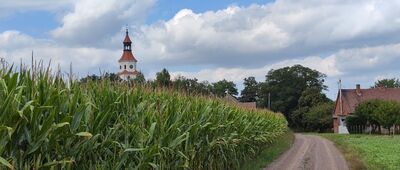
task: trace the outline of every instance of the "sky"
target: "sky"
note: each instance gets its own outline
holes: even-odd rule
[[[119,59],[122,53],[122,44],[127,24],[133,44],[133,52],[138,62],[138,69],[142,71],[146,78],[154,78],[155,73],[166,67],[174,77],[180,75],[191,78],[195,77],[202,81],[214,82],[225,79],[235,82],[239,89],[243,88],[243,79],[252,75],[259,81],[265,81],[265,76],[269,70],[298,64],[315,69],[327,75],[326,84],[329,88],[325,93],[334,100],[338,87],[337,81],[341,79],[343,88],[355,88],[356,83],[365,88],[372,86],[375,81],[384,78],[399,78],[400,50],[400,0],[352,0],[278,0],[274,1],[258,0],[106,0],[96,0],[0,0],[0,57],[5,58],[8,63],[30,63],[32,49],[36,60],[51,61],[54,69],[59,66],[64,70],[68,70],[71,62],[74,72],[79,76],[104,72],[117,72]]]

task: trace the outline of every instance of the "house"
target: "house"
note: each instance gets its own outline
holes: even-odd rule
[[[348,133],[346,125],[346,117],[354,113],[355,109],[357,105],[364,101],[376,99],[383,100],[392,101],[396,101],[400,102],[400,88],[386,88],[382,87],[367,89],[362,89],[358,83],[355,89],[339,89],[337,98],[334,110],[333,119],[333,125],[335,133],[344,134]]]
[[[256,109],[256,102],[239,102],[236,98],[229,94],[226,94],[224,99],[228,102],[236,105],[243,108],[252,109]]]

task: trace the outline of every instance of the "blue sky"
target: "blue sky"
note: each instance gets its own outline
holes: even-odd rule
[[[0,18],[0,32],[6,31],[9,30],[18,30],[34,37],[39,38],[44,38],[48,37],[48,31],[49,31],[57,27],[59,23],[58,22],[54,12],[48,11],[33,10],[33,11],[20,12],[9,16],[8,17]]]
[[[41,38],[45,38],[49,36],[48,33],[51,30],[56,28],[59,24],[59,15],[56,11],[40,10],[28,10],[20,12],[17,12],[9,16],[0,18],[0,31],[3,32],[3,31],[15,29],[30,35],[34,37]],[[159,0],[155,5],[146,18],[146,22],[149,23],[155,22],[161,20],[167,20],[174,16],[177,12],[184,8],[191,9],[195,12],[203,12],[213,10],[223,9],[231,5],[246,6],[253,4],[264,4],[271,1],[265,0],[242,0],[238,1],[228,0],[220,0],[216,1],[210,0],[201,1],[197,0]]]
[[[138,68],[149,78],[153,78],[156,72],[166,67],[173,76],[183,75],[213,82],[223,79],[234,81],[240,89],[244,77],[255,76],[257,80],[262,81],[269,70],[299,64],[315,69],[327,75],[328,97],[335,98],[338,80],[342,78],[343,88],[354,88],[356,83],[368,88],[374,81],[384,78],[399,77],[400,45],[400,2],[395,0],[382,1],[378,0],[353,1],[343,0],[322,1],[312,0],[281,0],[271,1],[249,0],[220,0],[216,1],[180,0],[104,0],[100,2],[96,0],[18,0],[12,1],[0,0],[0,57],[4,58],[10,63],[29,62],[31,51],[35,50],[35,59],[49,61],[66,69],[72,63],[78,76],[89,74],[98,74],[99,70],[111,72],[116,72],[118,68],[117,61],[121,55],[121,42],[123,38],[125,25],[129,25],[134,54],[138,61]]]
[[[153,22],[159,20],[166,20],[172,17],[179,11],[184,8],[191,9],[195,12],[198,13],[214,10],[224,9],[225,8],[232,5],[243,6],[247,6],[253,4],[264,4],[270,2],[270,0],[161,0],[157,2],[153,11],[152,10],[148,19],[149,22]]]

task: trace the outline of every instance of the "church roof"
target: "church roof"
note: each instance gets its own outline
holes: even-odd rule
[[[123,53],[119,61],[120,62],[130,62],[134,61],[132,62],[137,62],[137,61],[133,55],[131,51],[123,51]]]
[[[140,73],[137,71],[129,71],[125,70],[123,71],[118,73],[118,75],[137,75]]]
[[[126,34],[124,41],[122,42],[125,43],[132,43],[132,41],[131,41],[129,36],[127,31]]]

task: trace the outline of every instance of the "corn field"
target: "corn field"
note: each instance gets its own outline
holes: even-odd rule
[[[154,89],[143,87],[134,87],[124,83],[115,83],[108,81],[80,83],[72,80],[64,80],[58,75],[51,74],[47,71],[38,71],[33,74],[31,70],[22,69],[17,72],[12,69],[2,70],[0,72],[0,169],[8,168],[13,169],[237,169],[245,161],[255,157],[261,150],[287,131],[287,123],[283,115],[263,110],[246,110],[225,103],[221,100],[198,96],[191,96],[163,89]]]

